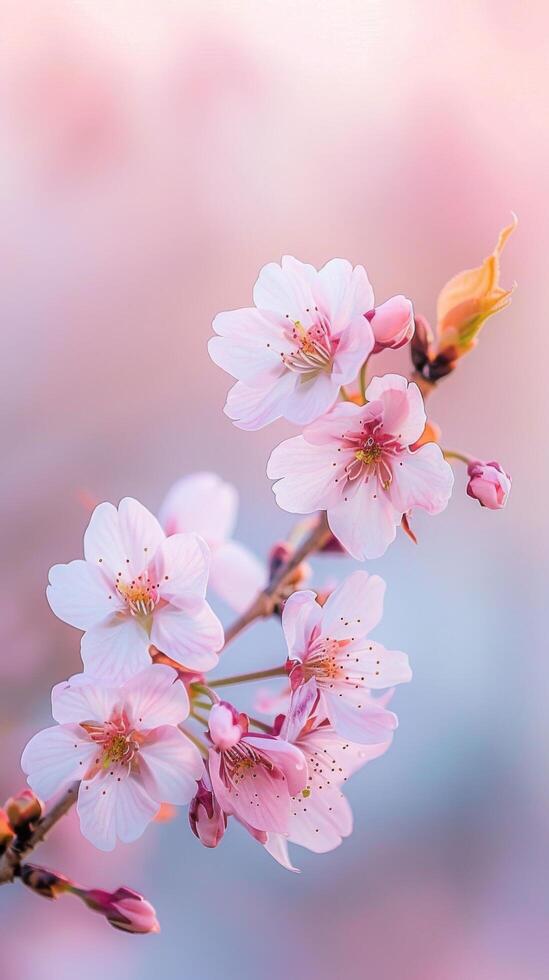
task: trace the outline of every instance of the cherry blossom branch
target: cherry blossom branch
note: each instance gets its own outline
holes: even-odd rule
[[[226,686],[258,680],[266,679],[281,676],[286,676],[287,672],[285,666],[277,667],[255,672],[240,674],[218,679],[214,679],[210,681],[210,686],[214,688]]]
[[[43,818],[39,820],[29,837],[18,835],[13,843],[8,846],[4,854],[0,859],[0,885],[9,883],[19,876],[22,858],[31,852],[38,844],[42,842],[53,827],[68,811],[76,802],[79,783],[75,782],[68,788],[58,801]]]
[[[259,618],[266,618],[273,614],[277,601],[278,593],[289,583],[293,573],[300,564],[311,554],[319,550],[329,541],[331,534],[324,512],[316,526],[288,560],[278,571],[264,591],[260,593],[247,610],[239,617],[233,623],[225,632],[225,640],[224,649],[241,632]]]

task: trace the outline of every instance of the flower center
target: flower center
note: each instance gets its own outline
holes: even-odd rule
[[[128,719],[124,716],[102,724],[91,722],[85,722],[81,725],[88,733],[93,741],[97,744],[101,752],[100,761],[101,767],[107,769],[111,764],[129,765],[139,749],[139,735],[129,727]]]
[[[382,447],[371,437],[369,437],[362,448],[355,451],[355,458],[359,461],[367,465],[378,462],[382,455]]]
[[[237,785],[257,767],[261,765],[271,770],[274,768],[267,758],[244,741],[240,741],[234,746],[223,752],[223,758],[225,778],[226,785],[230,783]]]
[[[349,644],[350,640],[339,640],[318,638],[311,646],[303,663],[303,679],[308,680],[313,677],[320,681],[331,681],[341,679],[345,669],[339,662],[339,657],[343,648]]]
[[[145,572],[129,583],[124,583],[117,576],[116,586],[118,591],[125,601],[131,614],[135,616],[147,616],[152,613],[158,601],[158,585],[151,580]]]
[[[304,375],[317,373],[321,371],[329,372],[331,368],[335,345],[330,335],[329,325],[325,322],[319,321],[307,330],[302,325],[298,319],[293,325],[290,332],[290,338],[296,345],[296,350],[282,355],[283,364],[291,371]]]

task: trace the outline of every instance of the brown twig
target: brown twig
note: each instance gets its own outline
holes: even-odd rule
[[[330,540],[331,532],[326,521],[326,515],[323,513],[318,523],[289,559],[279,570],[264,591],[260,593],[245,612],[235,620],[225,633],[225,647],[241,632],[259,618],[269,617],[273,612],[277,603],[278,595],[289,582],[297,567],[311,554],[321,549]]]
[[[19,836],[8,847],[0,859],[0,885],[12,882],[18,875],[22,858],[31,852],[37,845],[43,841],[50,830],[68,811],[76,801],[79,782],[70,785],[63,795],[44,817],[39,820],[31,834],[23,837]]]

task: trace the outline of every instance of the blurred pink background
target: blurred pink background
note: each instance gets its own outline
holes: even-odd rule
[[[382,560],[371,564],[388,580],[388,601],[379,639],[410,652],[415,681],[394,698],[401,726],[390,753],[351,782],[356,833],[330,855],[294,854],[304,874],[291,877],[237,829],[212,853],[200,848],[181,813],[175,823],[150,828],[143,840],[105,856],[81,840],[72,816],[52,837],[39,858],[91,886],[127,885],[143,890],[159,911],[163,932],[143,939],[118,934],[69,899],[49,904],[15,886],[0,891],[1,980],[186,977],[277,977],[415,980],[536,980],[548,975],[547,785],[544,767],[549,669],[541,638],[547,631],[546,437],[547,412],[541,367],[549,356],[547,255],[549,246],[547,5],[465,0],[458,4],[395,0],[228,0],[39,4],[3,1],[0,17],[0,312],[3,334],[1,521],[3,554],[0,677],[3,798],[24,783],[17,760],[28,736],[49,722],[50,685],[79,669],[79,633],[53,618],[43,595],[50,565],[80,556],[82,533],[94,502],[133,494],[154,510],[175,478],[198,469],[212,469],[239,486],[239,537],[262,556],[292,521],[276,508],[265,473],[266,456],[291,428],[281,423],[255,434],[238,431],[221,413],[229,379],[208,360],[206,344],[215,312],[248,304],[259,267],[286,252],[318,265],[337,255],[365,265],[379,301],[403,291],[432,319],[439,288],[454,272],[481,262],[514,209],[521,222],[504,255],[502,283],[519,283],[511,308],[487,324],[478,349],[436,393],[429,408],[443,430],[444,444],[502,462],[515,481],[506,512],[485,512],[464,495],[464,472],[457,470],[455,497],[441,518],[417,518],[418,549],[402,536]],[[283,653],[275,623],[262,625],[226,655],[237,667],[268,666]],[[352,567],[335,559],[316,562],[319,583]],[[407,350],[380,359],[381,368],[408,371]]]

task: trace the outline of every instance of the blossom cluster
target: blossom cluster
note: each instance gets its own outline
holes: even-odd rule
[[[383,556],[401,528],[415,540],[411,524],[417,509],[436,516],[447,506],[455,481],[450,461],[465,461],[469,478],[467,493],[488,509],[500,509],[508,498],[511,480],[500,465],[441,447],[439,426],[425,414],[425,397],[474,345],[484,319],[507,304],[510,294],[499,287],[499,254],[511,229],[507,229],[483,266],[455,278],[444,291],[438,339],[403,294],[377,305],[364,268],[336,258],[319,270],[288,256],[262,268],[253,292],[254,307],[218,314],[209,348],[212,360],[235,378],[224,411],[240,429],[256,430],[282,417],[302,430],[275,447],[266,467],[279,508],[308,517],[286,542],[278,542],[265,563],[234,539],[237,490],[212,473],[185,476],[170,490],[156,517],[133,497],[97,506],[84,533],[83,557],[51,568],[46,596],[55,615],[81,632],[82,671],[52,688],[52,714],[56,724],[34,735],[23,752],[22,767],[33,793],[47,801],[64,792],[74,791],[82,835],[103,851],[137,839],[166,806],[188,806],[190,828],[205,847],[218,846],[231,820],[239,823],[278,863],[295,872],[288,843],[319,853],[334,849],[352,832],[352,814],[343,790],[348,778],[390,748],[398,722],[389,705],[396,686],[412,679],[407,653],[388,649],[371,637],[382,618],[385,582],[361,567],[323,593],[309,588],[308,555],[332,549],[361,562]],[[238,633],[260,616],[273,614],[281,620],[280,660],[272,669],[219,678],[215,674],[221,654]],[[152,909],[130,890],[84,892],[70,887],[117,927],[154,932],[158,926]],[[264,696],[259,710],[271,714],[269,723],[257,720],[218,693],[223,687],[266,677],[284,677],[283,691]],[[412,378],[393,373],[367,378],[371,356],[411,344]],[[226,632],[212,606],[219,596],[240,617]],[[26,883],[49,880],[33,870]]]

